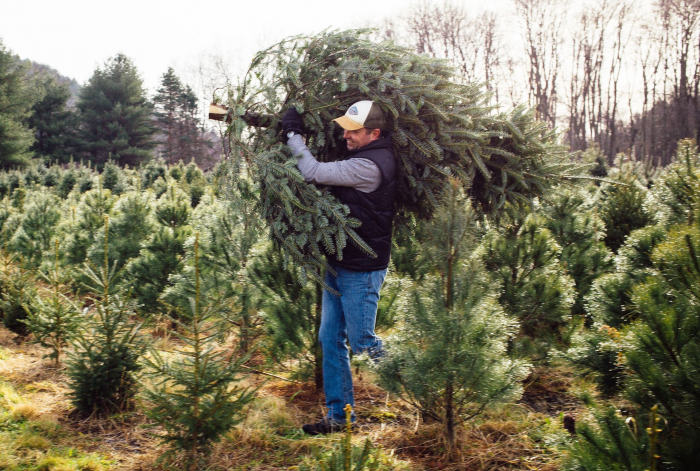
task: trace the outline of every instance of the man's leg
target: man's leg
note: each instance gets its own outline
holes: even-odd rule
[[[367,353],[373,359],[377,359],[383,354],[381,338],[374,332],[380,291],[385,278],[387,269],[360,273],[352,289],[343,289],[347,296],[340,297],[344,314],[348,338],[353,354]]]
[[[342,280],[343,273],[338,272],[337,276],[327,272],[324,280],[328,286],[340,292],[340,297],[324,289],[322,296],[322,316],[319,337],[323,353],[323,368],[324,390],[329,419],[344,423],[345,419],[344,408],[346,404],[355,405],[352,393],[352,383],[349,359],[349,351],[347,345],[347,333],[344,313],[341,299],[343,292],[338,281]]]

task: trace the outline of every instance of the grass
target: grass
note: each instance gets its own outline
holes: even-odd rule
[[[356,398],[359,425],[353,436],[353,445],[361,447],[367,438],[379,451],[379,459],[386,463],[383,469],[408,470],[438,469],[453,470],[556,470],[562,454],[562,447],[572,438],[562,427],[563,414],[580,415],[581,404],[574,393],[580,385],[572,383],[570,372],[563,369],[540,369],[529,379],[524,398],[520,403],[483,414],[464,425],[460,430],[461,447],[449,456],[445,453],[439,424],[425,422],[408,406],[376,386],[368,372],[357,373]],[[158,428],[152,428],[140,410],[149,405],[143,404],[134,412],[110,417],[82,419],[75,417],[67,395],[69,391],[63,371],[55,369],[50,361],[42,358],[46,351],[37,345],[26,343],[17,344],[9,332],[0,327],[0,470],[145,470],[160,469],[154,462],[164,450],[159,447]],[[272,470],[293,469],[303,463],[311,463],[315,456],[329,456],[344,435],[340,434],[323,437],[308,437],[299,429],[303,423],[317,420],[323,413],[322,394],[315,391],[312,383],[288,382],[253,374],[247,381],[259,387],[256,400],[246,409],[243,421],[234,427],[213,449],[208,470]],[[168,339],[159,339],[160,343],[167,346]],[[170,469],[178,469],[175,461]]]

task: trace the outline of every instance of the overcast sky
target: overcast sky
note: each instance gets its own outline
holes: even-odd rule
[[[89,79],[95,69],[117,53],[123,53],[132,59],[144,79],[146,87],[152,92],[157,88],[161,76],[171,66],[186,81],[187,70],[193,68],[201,58],[207,55],[219,55],[232,64],[248,64],[256,51],[265,48],[290,35],[316,33],[326,28],[346,28],[361,27],[404,12],[419,0],[353,0],[349,2],[322,0],[114,0],[109,2],[100,0],[0,0],[0,35],[6,47],[22,58],[48,65],[83,84]],[[481,11],[483,5],[493,6],[494,1],[460,0],[470,9]],[[494,0],[507,4],[508,0]]]

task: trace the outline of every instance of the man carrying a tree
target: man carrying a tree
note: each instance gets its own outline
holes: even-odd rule
[[[327,271],[324,282],[338,292],[340,297],[324,289],[322,300],[322,316],[319,337],[323,354],[324,391],[329,414],[320,421],[302,426],[305,432],[314,435],[341,431],[345,424],[345,404],[354,405],[353,388],[349,357],[348,342],[354,354],[366,352],[374,359],[382,355],[382,341],[374,332],[380,289],[385,277],[390,259],[392,227],[396,189],[397,162],[392,150],[392,140],[385,132],[386,122],[381,108],[371,101],[359,101],[351,106],[343,116],[334,120],[343,128],[348,152],[344,159],[336,162],[318,162],[307,148],[302,137],[303,121],[296,109],[291,107],[283,116],[283,133],[288,140],[287,144],[298,158],[297,166],[307,182],[322,185],[329,185],[333,194],[351,210],[349,216],[358,219],[362,224],[356,231],[375,253],[367,254],[351,241],[342,251],[342,255],[328,254],[328,262],[335,273]]]

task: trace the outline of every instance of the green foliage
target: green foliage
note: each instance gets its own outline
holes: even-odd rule
[[[57,195],[61,198],[65,199],[74,188],[78,180],[78,172],[72,164],[68,169],[63,172],[62,173],[61,177],[56,189]]]
[[[66,241],[66,256],[69,263],[75,265],[81,264],[86,260],[88,249],[96,242],[99,231],[104,227],[104,217],[110,214],[115,202],[110,191],[98,187],[94,190],[89,190],[80,196],[80,201],[76,209],[71,211],[71,217],[68,222],[70,229],[67,234]]]
[[[14,251],[21,254],[26,265],[35,268],[39,267],[45,252],[50,252],[57,232],[59,223],[62,216],[58,199],[46,190],[32,192],[31,196],[24,209],[20,225],[10,240],[10,248]]]
[[[626,423],[624,419],[614,407],[610,406],[595,414],[596,424],[583,423],[577,429],[578,438],[570,446],[570,454],[562,469],[569,471],[598,471],[603,469],[611,471],[641,471],[649,469],[649,438],[642,428],[632,419]]]
[[[17,172],[3,172],[0,178],[0,194],[2,197],[9,196],[15,189],[19,187],[20,181],[19,177]]]
[[[153,214],[156,223],[143,232],[143,239],[139,243],[141,250],[133,254],[127,268],[134,293],[144,313],[153,314],[162,306],[160,299],[165,290],[173,285],[171,278],[178,275],[184,267],[185,243],[191,233],[190,220],[192,211],[187,196],[180,188],[176,181],[170,181],[166,191],[155,203]],[[187,296],[181,298],[183,308],[187,306]],[[178,304],[171,298],[168,303]],[[177,312],[170,314],[177,316]]]
[[[179,161],[194,157],[202,153],[207,147],[207,143],[203,136],[196,119],[197,111],[197,97],[189,86],[183,85],[171,67],[162,77],[161,84],[154,99],[156,121],[160,131],[163,135],[161,157],[172,165]]]
[[[352,427],[347,425],[345,435],[341,441],[333,447],[332,451],[325,453],[316,453],[311,464],[305,462],[298,467],[299,471],[359,471],[396,470],[395,464],[387,460],[383,459],[378,449],[374,447],[369,438],[365,440],[363,446],[357,446],[352,443]],[[351,412],[351,408],[348,404],[346,407],[347,424],[352,424],[350,418]]]
[[[0,315],[6,328],[21,337],[26,336],[29,332],[25,321],[34,308],[32,304],[36,292],[35,281],[31,273],[23,268],[20,258],[3,251],[0,257],[0,285],[2,289],[0,293]]]
[[[105,164],[101,177],[102,183],[102,188],[109,190],[116,195],[120,195],[127,190],[127,185],[124,173],[120,168],[120,167],[111,161],[110,161]]]
[[[139,304],[141,311],[148,314],[154,314],[161,308],[160,297],[170,285],[170,277],[176,275],[182,271],[184,265],[185,241],[188,233],[161,226],[155,228],[148,240],[144,242],[138,257],[131,260],[127,267],[132,286],[132,292]]]
[[[576,296],[571,313],[580,315],[585,313],[583,300],[588,294],[594,281],[604,273],[609,272],[612,268],[612,256],[602,241],[605,227],[597,214],[594,203],[582,190],[560,188],[543,205],[543,213],[547,218],[545,223],[551,234],[561,248],[560,260],[574,281],[576,289]]]
[[[160,178],[165,179],[167,174],[168,167],[162,160],[158,159],[159,160],[149,160],[146,164],[141,166],[140,170],[141,176],[141,184],[143,188],[153,187],[153,184]]]
[[[302,114],[311,152],[321,161],[336,161],[346,151],[341,139],[342,130],[331,121],[359,99],[373,99],[386,113],[398,162],[398,210],[429,216],[449,176],[458,176],[478,210],[489,213],[500,210],[506,201],[533,198],[574,171],[574,166],[545,124],[535,121],[534,114],[521,107],[509,113],[494,114],[487,104],[489,98],[478,85],[462,83],[448,62],[423,56],[389,42],[374,43],[366,39],[368,31],[321,32],[318,36],[287,39],[257,54],[241,84],[229,93],[233,119],[229,129],[232,155],[243,160],[260,186],[262,214],[286,254],[294,258],[308,274],[320,281],[323,251],[338,253],[347,242],[368,249],[352,230],[357,224],[349,218],[346,210],[329,192],[305,183],[295,168],[295,162],[286,146],[280,144],[280,119],[287,107],[294,106]],[[248,128],[246,123],[256,121],[251,113],[264,117],[257,123],[267,128]]]
[[[102,164],[111,159],[122,165],[135,165],[149,157],[151,149],[155,147],[153,136],[155,130],[151,120],[152,104],[146,100],[146,92],[143,88],[142,81],[132,61],[122,54],[118,54],[105,63],[104,68],[97,68],[87,84],[81,90],[77,106],[80,114],[80,125],[82,146],[86,154],[92,162]]]
[[[517,353],[544,358],[553,345],[564,338],[564,330],[571,318],[571,309],[575,294],[573,281],[566,273],[560,262],[561,249],[541,217],[533,213],[528,214],[512,208],[509,219],[502,219],[500,228],[494,228],[486,234],[480,247],[481,257],[490,276],[502,288],[499,300],[505,311],[520,322],[520,335],[512,347]]]
[[[415,280],[419,280],[431,269],[426,259],[419,256],[421,247],[427,237],[425,228],[429,227],[430,222],[415,218],[411,218],[403,223],[395,224],[391,254],[391,260],[396,272],[400,276],[405,276]]]
[[[25,120],[30,116],[32,106],[35,100],[31,90],[27,85],[25,78],[26,67],[19,59],[10,52],[0,40],[0,168],[9,168],[17,165],[21,166],[27,164],[31,156],[30,148],[34,141],[32,130],[25,124]]]
[[[205,207],[200,211],[195,223],[203,236],[202,255],[203,267],[216,284],[221,296],[232,301],[232,311],[223,313],[227,320],[238,326],[241,332],[241,349],[245,352],[249,351],[260,333],[261,320],[258,311],[260,298],[249,278],[250,267],[257,255],[262,230],[262,226],[258,211],[258,196],[251,182],[242,178],[227,180],[226,200],[217,200],[216,206],[210,211]]]
[[[27,122],[30,128],[34,131],[35,141],[31,149],[36,155],[41,157],[46,161],[65,163],[69,162],[77,150],[77,117],[74,112],[67,108],[67,102],[70,97],[70,91],[67,83],[59,83],[53,76],[46,74],[40,74],[35,81],[34,87],[41,97],[32,107],[32,113]]]
[[[260,292],[267,333],[268,350],[270,357],[281,363],[288,358],[300,360],[300,372],[302,377],[311,375],[314,379],[316,389],[321,390],[323,385],[322,364],[322,353],[319,342],[319,333],[321,317],[321,285],[307,281],[300,284],[300,269],[291,263],[286,263],[278,248],[270,246],[265,252],[254,260],[250,273],[250,278]]]
[[[586,374],[592,373],[599,389],[602,394],[609,397],[619,393],[624,383],[624,375],[625,369],[622,355],[623,349],[621,334],[616,328],[605,325],[594,324],[592,329],[577,333],[572,337],[571,346],[567,351],[566,356],[569,360]]]
[[[157,222],[164,226],[169,227],[174,230],[178,230],[187,224],[189,220],[191,212],[191,207],[187,196],[174,181],[168,182],[167,190],[159,198],[156,204],[155,215]]]
[[[519,397],[521,390],[520,382],[527,374],[528,368],[524,362],[510,359],[506,352],[507,344],[517,330],[517,324],[506,316],[497,301],[493,284],[488,278],[484,267],[477,258],[468,256],[475,244],[472,236],[474,213],[466,202],[456,183],[445,192],[443,205],[435,212],[431,234],[422,253],[434,263],[436,274],[427,276],[409,291],[410,300],[403,323],[396,334],[387,339],[387,357],[382,359],[377,366],[381,381],[389,390],[400,395],[428,416],[443,423],[445,436],[450,446],[455,442],[456,425],[481,413],[487,406]]]
[[[626,339],[628,346],[625,352],[626,366],[632,373],[628,379],[627,396],[646,410],[658,403],[660,414],[668,420],[666,430],[675,438],[664,443],[660,453],[666,459],[683,469],[691,469],[696,465],[700,448],[700,345],[700,261],[697,256],[700,245],[700,229],[695,226],[677,228],[669,233],[666,239],[655,248],[652,257],[657,274],[648,278],[646,282],[635,286],[632,291],[632,301],[640,318],[631,324]]]
[[[178,318],[173,320],[179,327],[175,334],[184,346],[167,359],[157,352],[147,360],[156,382],[153,387],[146,389],[146,397],[153,405],[147,409],[148,416],[166,430],[160,439],[171,448],[160,459],[167,458],[176,453],[183,454],[182,466],[186,469],[198,469],[202,456],[208,453],[213,442],[217,441],[235,424],[242,419],[242,408],[252,400],[252,390],[235,385],[240,380],[241,366],[248,358],[244,355],[237,360],[225,359],[227,351],[214,349],[224,331],[218,318],[218,303],[205,303],[201,297],[198,240],[195,240],[193,261],[195,290],[187,311],[178,313]]]
[[[155,226],[152,215],[154,203],[152,195],[148,192],[128,192],[116,201],[111,211],[113,215],[109,227],[109,259],[110,265],[116,265],[116,269],[121,269],[129,260],[138,256],[142,247],[143,242],[147,241],[151,236]],[[104,229],[100,228],[95,235],[94,241],[87,251],[87,258],[94,263],[99,263],[104,257],[104,246],[101,242],[104,238]]]
[[[193,161],[185,167],[185,170],[183,175],[184,187],[190,196],[191,207],[196,208],[204,196],[207,185],[207,182],[202,171]]]
[[[131,409],[137,386],[135,375],[141,368],[138,360],[144,349],[143,339],[139,335],[141,325],[133,320],[136,306],[116,285],[117,272],[115,268],[110,269],[108,261],[108,238],[105,234],[105,250],[104,261],[101,267],[96,269],[88,264],[82,272],[88,283],[86,288],[95,295],[89,299],[92,303],[86,315],[86,324],[76,335],[73,340],[74,351],[70,355],[68,365],[72,402],[81,414],[109,414]],[[108,217],[104,219],[108,227]]]
[[[185,182],[191,185],[198,181],[204,180],[205,178],[202,170],[198,167],[194,161],[191,161],[185,168],[184,176]]]
[[[48,188],[53,188],[59,185],[62,178],[62,170],[60,166],[55,164],[48,168],[44,176],[43,185]]]
[[[700,203],[700,155],[694,140],[683,140],[679,142],[676,154],[676,162],[666,168],[650,192],[652,203],[650,210],[656,214],[660,223],[667,227],[676,224],[692,223],[697,221],[697,210]]]
[[[53,269],[47,272],[40,272],[41,277],[50,287],[48,296],[38,295],[33,303],[34,309],[28,313],[26,323],[28,328],[34,335],[37,342],[46,348],[50,348],[51,352],[48,357],[54,359],[56,367],[60,366],[62,352],[77,331],[81,322],[84,318],[79,307],[72,299],[67,296],[68,292],[66,288],[70,281],[69,272],[59,266],[59,247],[58,240],[55,240],[55,256]]]
[[[597,143],[593,143],[590,147],[583,152],[581,156],[584,163],[591,166],[588,171],[591,176],[600,178],[607,177],[608,175],[609,168],[607,164],[607,159],[601,150],[600,147]]]
[[[593,283],[590,293],[585,299],[586,310],[590,318],[599,325],[607,325],[618,328],[622,325],[627,324],[636,316],[631,302],[630,291],[633,286],[645,280],[652,272],[652,266],[651,255],[654,247],[666,237],[666,231],[662,226],[654,225],[633,231],[627,238],[625,245],[620,248],[615,259],[616,269],[614,273],[602,275]]]
[[[601,186],[601,193],[599,215],[605,225],[606,231],[604,242],[609,249],[616,253],[624,243],[626,238],[633,230],[641,228],[651,223],[652,218],[645,209],[644,204],[647,191],[633,173],[620,172],[615,184],[607,183]]]

